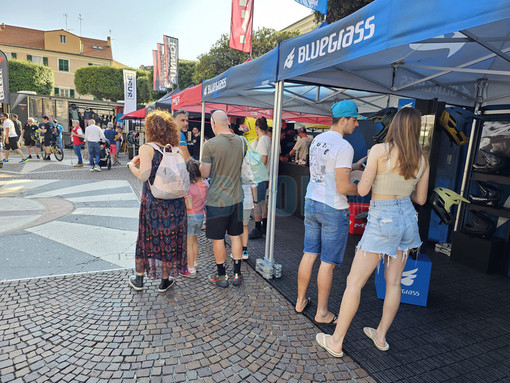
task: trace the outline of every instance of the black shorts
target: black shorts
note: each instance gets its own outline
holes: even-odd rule
[[[30,138],[25,138],[24,141],[24,145],[27,147],[36,146],[36,142]]]
[[[50,137],[44,137],[43,144],[43,146],[50,146],[52,141]]]
[[[243,234],[243,227],[242,214],[243,210],[242,205],[243,201],[237,204],[232,206],[221,207],[206,206],[206,237],[210,239],[217,240],[224,239],[226,233],[232,236],[237,236]]]
[[[18,137],[9,137],[9,143],[5,145],[5,150],[17,150],[18,148]]]

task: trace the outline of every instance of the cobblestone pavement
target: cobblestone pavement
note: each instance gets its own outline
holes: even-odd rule
[[[207,283],[207,274],[215,269],[211,243],[201,235],[197,280],[179,278],[175,286],[164,295],[157,292],[158,281],[146,280],[144,291],[136,292],[127,287],[127,280],[133,271],[128,269],[6,281],[0,283],[2,298],[0,302],[0,382],[179,382],[184,381],[219,382],[376,382],[348,356],[336,360],[315,344],[314,337],[319,330],[305,316],[296,314],[291,304],[250,267],[243,265],[244,283],[241,287],[218,288]],[[137,194],[141,187],[124,166],[99,173],[70,168],[70,164],[43,164],[23,173],[24,166],[12,163],[0,170],[0,180],[23,179],[128,180]],[[232,265],[228,264],[228,272],[232,274]]]

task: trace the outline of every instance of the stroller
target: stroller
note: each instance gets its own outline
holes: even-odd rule
[[[108,170],[110,170],[112,166],[112,161],[109,148],[110,144],[106,141],[101,140],[99,143],[100,145],[100,154],[99,167],[107,167]]]

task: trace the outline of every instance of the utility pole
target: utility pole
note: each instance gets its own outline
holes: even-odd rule
[[[79,14],[79,17],[78,17],[80,25],[80,38],[82,35],[82,23],[83,17],[82,19],[81,14]]]
[[[68,26],[68,14],[66,13],[64,14],[65,22],[65,30],[68,31],[69,31]]]

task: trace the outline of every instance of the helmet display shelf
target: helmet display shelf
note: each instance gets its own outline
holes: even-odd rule
[[[510,105],[486,107],[481,110],[481,119],[474,124],[472,137],[472,151],[468,153],[465,176],[464,189],[461,193],[462,197],[469,199],[471,203],[462,202],[459,206],[459,211],[452,240],[451,260],[465,265],[485,273],[496,273],[510,276],[510,200],[510,158],[497,152],[495,145],[482,144],[482,136],[487,134],[483,129],[490,129],[490,124],[496,122],[500,125],[508,124],[508,132],[510,136]]]

